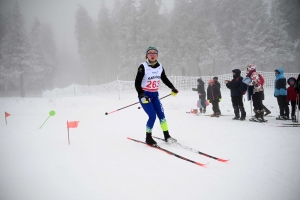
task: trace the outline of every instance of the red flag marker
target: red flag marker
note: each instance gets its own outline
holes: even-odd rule
[[[10,114],[6,112],[5,113],[5,121],[7,126],[7,119],[6,119],[9,115],[10,117]]]
[[[68,136],[68,144],[70,145],[69,129],[70,128],[77,128],[78,126],[79,121],[75,121],[69,122],[67,120],[67,124]]]
[[[5,117],[11,116],[10,115],[10,114],[6,112],[5,113]]]
[[[68,128],[77,128],[78,126],[79,121],[71,121],[73,122],[68,122],[67,124]]]

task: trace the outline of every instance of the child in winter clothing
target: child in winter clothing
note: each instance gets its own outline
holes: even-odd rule
[[[146,61],[141,64],[138,68],[136,77],[135,82],[135,87],[138,94],[139,102],[149,118],[146,125],[146,144],[154,146],[158,143],[152,138],[152,129],[157,116],[160,121],[160,125],[163,131],[164,135],[165,141],[171,143],[176,142],[176,140],[169,135],[167,122],[165,118],[164,111],[161,102],[160,102],[158,90],[160,81],[161,81],[171,89],[172,96],[176,96],[178,91],[173,85],[167,77],[164,69],[162,65],[157,61],[158,55],[158,51],[155,47],[151,46],[146,50]]]
[[[229,90],[230,89],[232,105],[234,109],[235,118],[234,116],[233,120],[245,120],[246,114],[243,104],[243,99],[242,101],[243,96],[243,92],[241,91],[240,90],[240,86],[242,83],[243,77],[240,76],[241,72],[239,69],[234,69],[233,71],[232,69],[233,79],[230,81],[226,81],[226,86]],[[240,114],[241,111],[241,115]],[[239,117],[241,116],[241,118]]]
[[[289,86],[287,90],[287,101],[288,103],[291,102],[292,111],[291,113],[291,117],[293,122],[297,122],[295,114],[295,110],[296,104],[299,102],[296,102],[297,93],[296,92],[294,89],[294,86],[296,82],[296,78],[292,77],[290,77],[287,81],[287,82]],[[298,107],[300,111],[299,104],[298,106]]]
[[[280,115],[275,119],[280,120],[285,120],[289,118],[289,110],[286,100],[287,102],[287,96],[286,83],[286,79],[284,75],[284,70],[281,68],[277,68],[275,71],[275,75],[276,77],[275,82],[274,95],[277,99],[280,111]]]
[[[252,80],[249,82],[249,86],[253,86],[253,93],[251,94],[252,96],[253,104],[255,116],[250,119],[250,121],[261,122],[266,122],[266,120],[264,118],[264,111],[262,101],[264,97],[263,96],[263,89],[261,81],[262,81],[258,72],[256,72],[256,67],[254,64],[250,64],[249,66],[248,64],[248,74],[245,76],[248,77]]]
[[[213,79],[210,79],[208,88],[207,89],[207,100],[212,104],[212,108],[214,113],[210,116],[213,117],[219,117],[220,115],[219,102],[220,102],[222,98],[220,89],[215,83]]]
[[[254,86],[250,85],[249,84],[247,91],[247,97],[248,101],[252,100],[253,90]],[[265,116],[269,115],[271,112],[263,103],[262,105],[265,113],[264,116]],[[254,64],[251,64],[247,66],[246,71],[247,75],[251,70],[251,66],[254,66]],[[262,96],[262,100],[264,100],[264,90],[261,92],[263,92]]]
[[[197,88],[192,88],[193,91],[197,91],[199,96],[199,100],[201,101],[201,105],[199,105],[200,114],[201,112],[205,113],[206,111],[206,99],[205,84],[202,79],[201,77],[197,80],[198,86],[197,84]],[[203,107],[203,111],[202,109]]]

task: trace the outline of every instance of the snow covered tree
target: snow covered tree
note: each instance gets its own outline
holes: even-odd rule
[[[172,49],[173,57],[173,66],[179,66],[174,70],[177,70],[175,74],[184,75],[191,75],[196,73],[201,76],[204,73],[215,74],[219,66],[218,62],[223,63],[229,60],[228,56],[228,52],[222,42],[221,36],[216,27],[214,10],[215,4],[213,1],[206,1],[202,0],[192,1],[187,0],[183,1],[175,0],[174,7],[171,18],[171,26],[170,31],[173,45]]]
[[[88,83],[90,86],[91,82],[91,78],[97,78],[97,73],[94,77],[93,69],[96,69],[92,66],[95,64],[95,60],[97,49],[97,40],[94,22],[88,14],[87,10],[81,5],[79,5],[79,7],[75,15],[76,20],[75,27],[75,34],[77,39],[78,45],[78,49],[81,60],[83,64],[87,71],[88,79]]]
[[[115,6],[115,7],[112,13],[112,19],[114,24],[115,24],[114,28],[116,35],[120,61],[119,60],[118,72],[118,76],[122,78],[122,80],[132,80],[134,75],[135,75],[138,63],[142,61],[138,55],[141,55],[141,53],[138,49],[137,44],[137,18],[138,12],[135,4],[135,0],[124,0],[118,3],[119,6]]]
[[[116,36],[114,30],[113,23],[107,8],[106,7],[103,0],[102,0],[100,10],[98,16],[97,27],[98,47],[97,51],[98,55],[97,57],[98,61],[96,66],[100,73],[99,76],[101,76],[101,83],[103,83],[111,81],[116,79],[115,71],[117,70],[117,65],[116,61],[117,53],[117,45]]]
[[[238,68],[242,66],[245,66],[250,63],[254,63],[259,66],[259,70],[263,70],[264,67],[268,60],[269,60],[273,57],[272,52],[268,50],[268,42],[270,26],[271,26],[268,14],[267,13],[267,5],[261,0],[249,1],[245,0],[240,2],[242,4],[238,7],[242,7],[244,9],[239,10],[236,16],[235,25],[236,27],[233,32],[233,38],[232,40],[233,44],[230,50],[230,54],[233,61],[233,66]]]
[[[43,88],[45,91],[45,85],[44,81],[47,75],[49,75],[52,70],[52,67],[53,69],[56,58],[55,54],[56,49],[55,48],[55,44],[51,28],[49,25],[45,25],[41,24],[39,20],[36,17],[30,33],[30,40],[32,57],[32,63],[38,67],[40,69],[35,73],[31,73],[33,74],[28,75],[29,80],[33,81],[40,80],[42,81]]]
[[[300,21],[300,1],[298,0],[283,0],[279,1],[277,0],[273,0],[272,3],[272,15],[275,15],[276,12],[278,17],[279,14],[280,16],[280,21],[281,19],[284,23],[285,21],[284,29],[288,34],[294,44],[295,56],[294,62],[290,63],[289,65],[293,67],[295,72],[298,72],[300,67],[300,25],[299,27]]]
[[[1,57],[1,63],[0,73],[2,81],[5,85],[7,90],[10,83],[19,87],[21,92],[21,97],[25,97],[25,92],[24,77],[37,68],[32,65],[31,61],[30,46],[28,42],[28,38],[24,26],[24,20],[19,8],[18,3],[15,3],[11,13],[8,17],[6,33],[3,39],[2,39],[0,51]]]
[[[41,36],[41,40],[44,51],[48,58],[48,61],[50,62],[47,63],[49,68],[50,69],[49,74],[45,74],[43,80],[43,85],[44,83],[46,88],[48,86],[46,85],[51,85],[53,84],[53,80],[57,72],[58,64],[57,52],[57,48],[54,35],[52,29],[51,25],[48,23],[42,23],[42,28],[43,32]]]
[[[268,63],[271,63],[273,68],[280,67],[287,64],[295,59],[294,45],[290,36],[286,33],[286,28],[288,24],[284,19],[283,14],[280,10],[280,2],[282,2],[278,0],[274,0],[272,3],[271,12],[271,24],[268,44],[270,44],[269,49],[272,55],[268,61]]]

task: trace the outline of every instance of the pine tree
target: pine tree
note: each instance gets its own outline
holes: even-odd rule
[[[137,34],[138,30],[137,29],[137,17],[138,13],[137,9],[135,5],[135,0],[124,0],[120,2],[119,7],[115,6],[112,17],[113,23],[118,26],[114,26],[117,39],[118,43],[117,44],[120,59],[120,63],[118,69],[118,76],[124,80],[132,80],[134,75],[136,74],[137,65],[141,62],[141,58],[137,55],[143,55],[138,49]]]
[[[32,65],[31,64],[30,46],[28,42],[28,38],[24,26],[24,21],[19,8],[18,3],[15,4],[11,13],[8,17],[6,33],[1,43],[0,53],[1,55],[1,72],[0,70],[2,82],[4,82],[7,90],[10,83],[19,87],[21,92],[21,97],[25,97],[25,91],[24,91],[26,84],[24,81],[24,77],[30,73]]]
[[[236,26],[233,32],[233,38],[232,40],[233,44],[230,50],[230,54],[233,61],[233,66],[237,67],[244,66],[250,63],[254,63],[259,66],[259,70],[263,70],[264,65],[266,64],[265,60],[270,60],[272,57],[272,53],[268,49],[268,41],[270,26],[271,26],[269,18],[267,14],[267,5],[261,0],[249,1],[245,0],[241,1],[239,6],[245,8],[238,11],[235,22]]]
[[[290,64],[294,69],[295,72],[298,72],[300,67],[300,15],[300,1],[298,0],[282,0],[280,1],[274,0],[272,6],[276,7],[276,10],[280,11],[281,17],[281,19],[285,21],[286,23],[285,29],[290,37],[291,37],[293,44],[294,42],[295,57],[294,62]]]
[[[116,77],[114,72],[116,71],[116,62],[114,62],[115,58],[117,55],[115,51],[117,45],[116,38],[113,26],[113,23],[107,8],[106,7],[103,0],[102,0],[100,10],[98,16],[97,26],[98,48],[98,57],[97,55],[98,60],[96,68],[100,69],[101,82],[103,83],[115,80]]]
[[[75,34],[77,39],[78,45],[79,54],[84,67],[85,67],[87,71],[88,81],[89,86],[91,83],[91,79],[93,78],[97,78],[97,73],[94,77],[93,68],[94,70],[93,66],[96,55],[97,49],[97,40],[94,22],[88,14],[87,10],[81,5],[79,5],[79,7],[75,15],[76,22],[75,27]]]
[[[57,55],[57,48],[54,35],[52,29],[51,25],[48,23],[43,23],[42,25],[42,29],[43,31],[41,36],[41,40],[43,47],[44,51],[48,58],[48,66],[50,69],[49,74],[45,74],[43,80],[43,84],[45,84],[45,88],[46,87],[50,85],[53,85],[53,81],[56,73],[57,73],[58,64]]]
[[[272,2],[271,13],[271,24],[268,44],[270,44],[269,49],[272,54],[272,55],[271,59],[267,62],[272,64],[273,68],[280,67],[284,64],[294,61],[295,57],[294,47],[291,38],[286,32],[286,28],[288,24],[284,19],[283,14],[280,9],[280,4],[281,0],[275,0]]]
[[[54,65],[56,59],[55,52],[55,46],[54,39],[52,33],[51,27],[49,25],[45,25],[41,24],[39,20],[36,17],[30,33],[30,37],[31,51],[33,59],[32,63],[36,66],[35,73],[30,74],[29,77],[30,80],[33,81],[39,80],[42,81],[42,85],[44,90],[45,90],[45,80],[46,76],[50,74]]]

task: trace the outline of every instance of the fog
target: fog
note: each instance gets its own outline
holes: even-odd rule
[[[256,0],[251,3],[247,1],[208,1],[145,0],[140,1],[122,0],[54,0],[50,1],[30,0],[17,1],[9,0],[1,0],[0,10],[1,14],[0,91],[17,91],[23,88],[34,90],[50,90],[56,87],[66,87],[73,83],[87,85],[98,85],[114,81],[118,79],[130,81],[134,80],[138,65],[144,61],[145,51],[148,46],[153,45],[159,49],[159,56],[158,61],[162,63],[168,76],[213,76],[231,73],[231,69],[238,68],[242,70],[250,63],[255,63],[260,71],[270,72],[279,67],[283,67],[286,72],[295,73],[300,71],[299,29],[296,25],[299,17],[294,7],[299,7],[299,2],[292,0],[286,7],[278,0],[260,0]],[[23,48],[23,52],[18,55],[11,53]],[[24,20],[24,24],[20,25],[19,21]],[[16,49],[11,51],[7,49]]]
[[[26,28],[29,32],[35,17],[39,18],[41,22],[47,22],[51,24],[56,40],[59,51],[62,52],[66,51],[74,55],[73,59],[79,59],[78,55],[77,44],[74,33],[75,29],[75,13],[78,8],[79,4],[86,8],[92,18],[96,21],[99,12],[101,1],[99,0],[53,0],[49,1],[45,0],[22,0],[18,1],[21,11],[22,15],[24,16]],[[12,8],[16,1],[12,0],[1,0],[1,13],[5,14],[8,10]],[[170,11],[173,7],[173,0],[162,0],[165,7]],[[114,0],[104,0],[105,4],[109,10],[113,9],[114,5]]]

